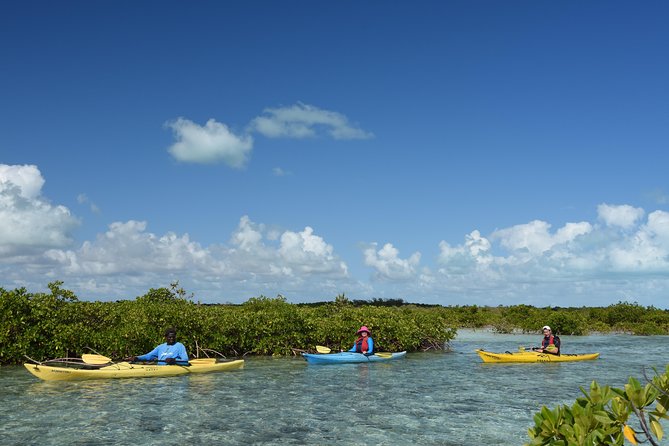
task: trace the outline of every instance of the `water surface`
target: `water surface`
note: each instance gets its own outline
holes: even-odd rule
[[[563,336],[563,352],[568,353],[602,352],[599,360],[585,362],[553,364],[483,364],[473,350],[480,347],[492,351],[516,350],[520,345],[537,345],[540,335],[498,335],[485,332],[461,331],[453,343],[451,353],[414,353],[401,360],[387,363],[339,365],[308,365],[300,358],[248,358],[244,370],[207,375],[192,375],[164,378],[101,380],[82,382],[44,382],[36,379],[21,367],[0,367],[0,442],[4,445],[98,445],[103,444],[184,445],[521,445],[528,441],[527,429],[533,425],[532,416],[544,405],[570,404],[581,395],[579,386],[588,387],[592,380],[622,388],[630,374],[642,379],[642,367],[656,366],[663,371],[669,360],[666,336],[636,337],[625,335],[573,337]]]

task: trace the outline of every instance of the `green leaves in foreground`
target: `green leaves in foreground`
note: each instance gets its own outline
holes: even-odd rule
[[[669,405],[669,364],[664,374],[657,374],[643,386],[635,377],[630,377],[623,389],[612,388],[608,386],[600,386],[595,380],[591,383],[589,393],[582,389],[584,397],[578,398],[571,407],[565,405],[559,406],[552,410],[544,406],[534,417],[535,425],[527,432],[531,440],[527,445],[624,445],[625,439],[634,445],[646,441],[652,445],[658,445],[665,435],[659,420],[668,419],[667,412]]]

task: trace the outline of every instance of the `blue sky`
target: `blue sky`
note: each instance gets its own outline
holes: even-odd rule
[[[5,4],[0,22],[0,287],[42,291],[54,279],[86,300],[130,299],[176,280],[202,302],[245,302],[249,297],[283,295],[291,302],[331,300],[341,292],[353,299],[392,298],[447,305],[607,306],[622,300],[669,308],[669,27],[669,4],[663,1],[550,2],[542,1],[309,2],[305,1],[195,2],[45,2],[28,1]]]

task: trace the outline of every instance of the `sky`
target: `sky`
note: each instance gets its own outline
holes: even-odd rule
[[[253,1],[58,1],[4,2],[0,16],[0,288],[43,292],[51,281],[61,281],[82,300],[132,299],[177,281],[197,302],[242,303],[254,296],[283,297],[293,303],[332,300],[341,293],[350,299],[402,299],[408,302],[450,305],[608,306],[622,301],[669,308],[669,3],[663,0],[566,2],[542,1]]]

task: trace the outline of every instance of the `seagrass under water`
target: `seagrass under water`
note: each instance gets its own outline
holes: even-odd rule
[[[669,359],[666,347],[669,337],[597,336],[577,337],[561,336],[566,353],[601,352],[601,359],[579,363],[541,364],[483,364],[474,351],[478,347],[491,351],[516,350],[518,346],[537,344],[541,335],[496,335],[485,332],[461,331],[450,353],[409,354],[404,360],[372,364],[309,365],[301,358],[247,358],[246,369],[227,373],[148,379],[107,380],[84,382],[41,382],[19,367],[0,367],[0,437],[2,445],[123,445],[127,444],[166,445],[520,445],[529,440],[526,431],[533,423],[532,418],[542,405],[570,404],[580,395],[579,386],[588,387],[592,379],[621,388],[630,374],[642,379],[642,366],[655,366],[663,371]]]

